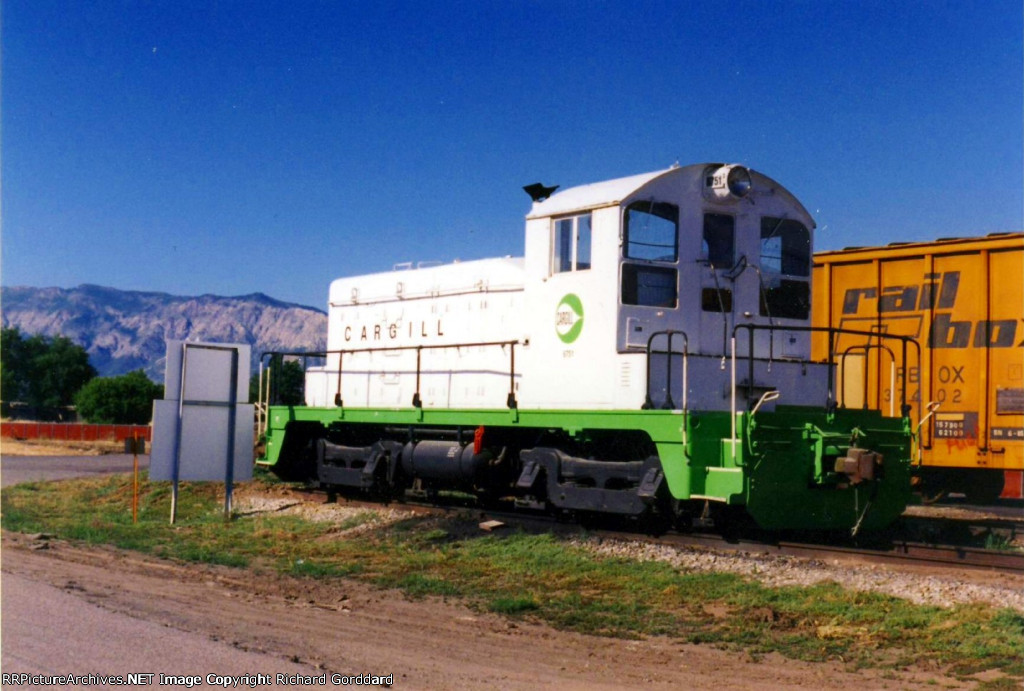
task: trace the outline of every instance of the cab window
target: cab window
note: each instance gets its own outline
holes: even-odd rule
[[[677,305],[677,271],[672,268],[649,265],[624,263],[622,267],[621,285],[622,291],[621,296],[622,304],[629,305],[670,308],[674,309]]]
[[[586,270],[591,267],[591,214],[583,215],[559,219],[554,222],[554,229],[552,265],[552,273]]]
[[[624,218],[624,258],[664,262],[676,262],[678,257],[678,227],[679,211],[677,206],[663,202],[642,201],[631,204],[627,207]]]
[[[708,213],[704,215],[702,246],[702,253],[710,267],[728,269],[735,265],[735,218],[731,215]]]
[[[761,223],[761,242],[760,265],[762,271],[768,271],[791,276],[810,276],[810,234],[806,227],[798,221],[768,217],[763,217]]]
[[[808,279],[810,275],[810,233],[803,224],[795,220],[765,217],[761,220],[761,240],[760,263],[762,285],[760,305],[760,315],[778,318],[807,319],[810,311],[810,287]]]

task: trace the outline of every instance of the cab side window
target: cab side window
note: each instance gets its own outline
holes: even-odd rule
[[[625,305],[674,308],[678,305],[678,240],[679,208],[672,204],[648,200],[633,203],[626,208],[623,220],[623,261],[621,269],[621,302]]]
[[[552,273],[586,270],[591,268],[591,214],[586,214],[555,220],[554,229],[552,265]]]
[[[658,307],[673,308],[677,307],[677,273],[675,269],[624,263],[622,267],[622,303],[626,305],[636,305]]]

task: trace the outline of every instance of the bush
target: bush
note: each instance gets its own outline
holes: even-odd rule
[[[151,421],[153,400],[163,396],[163,386],[153,383],[140,369],[121,376],[95,378],[88,382],[75,397],[75,401],[79,415],[90,423],[105,424],[147,424]]]

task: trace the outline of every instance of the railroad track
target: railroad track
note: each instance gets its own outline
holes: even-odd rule
[[[899,541],[912,546],[905,550],[909,553],[922,553],[922,560],[927,558],[928,548],[934,544],[952,545],[963,552],[963,559],[984,563],[984,555],[991,553],[1009,555],[1020,554],[1020,549],[1024,544],[1024,510],[1016,509],[997,511],[990,507],[948,506],[929,506],[925,507],[912,507],[905,513],[897,527]]]
[[[916,543],[902,543],[894,546],[892,551],[897,557],[909,562],[937,563],[947,565],[994,569],[1007,572],[1024,573],[1024,553],[1007,551],[966,547],[929,545]]]
[[[892,540],[875,547],[861,547],[786,540],[767,540],[743,538],[728,538],[712,533],[669,533],[653,536],[637,532],[588,528],[587,533],[604,538],[639,541],[678,547],[695,547],[735,553],[762,554],[769,556],[787,556],[805,559],[830,560],[841,559],[886,565],[923,565],[991,570],[1024,575],[1024,552],[1018,551],[986,549],[968,546],[931,544],[901,540]],[[493,520],[502,520],[497,513],[483,512]],[[522,520],[510,515],[509,522],[514,523]],[[572,524],[559,524],[555,524],[572,528]],[[575,526],[579,532],[583,527]]]
[[[920,517],[945,517],[963,520],[973,520],[999,522],[1016,525],[1019,529],[1024,530],[1024,501],[1009,501],[995,505],[972,505],[960,502],[954,502],[917,505],[908,507],[904,515]]]
[[[825,561],[838,559],[883,565],[920,565],[988,570],[1013,574],[1024,574],[1024,552],[1017,550],[986,549],[978,546],[958,544],[940,544],[908,540],[899,536],[881,541],[870,547],[745,537],[728,537],[712,532],[671,532],[654,535],[644,532],[639,526],[635,529],[597,527],[563,520],[546,514],[477,507],[466,503],[441,504],[406,500],[393,504],[403,508],[428,514],[447,514],[468,510],[482,525],[519,527],[526,530],[570,535],[584,533],[605,539],[647,542],[651,544],[690,548],[694,547],[725,552],[782,556]],[[339,499],[352,506],[381,507],[380,503],[340,495]],[[318,490],[300,490],[305,496],[324,495]],[[996,521],[1000,527],[1006,527],[1006,521]],[[923,521],[929,520],[920,516],[914,520]]]
[[[768,555],[789,556],[807,559],[832,560],[839,558],[879,564],[931,565],[937,566],[994,570],[1009,573],[1024,574],[1024,553],[948,545],[937,545],[900,541],[884,547],[869,548],[787,541],[770,542],[756,541],[741,541],[733,542],[706,536],[672,536],[670,542],[681,545],[697,545],[722,550],[759,553]]]

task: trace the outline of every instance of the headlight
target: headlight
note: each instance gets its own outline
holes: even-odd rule
[[[739,166],[730,166],[728,171],[727,182],[729,192],[734,196],[741,199],[745,197],[750,191],[752,187],[752,183],[749,172],[745,167]]]
[[[752,189],[752,180],[749,170],[743,166],[732,164],[733,165],[713,166],[705,170],[703,191],[706,198],[721,202],[735,202],[748,196]]]

